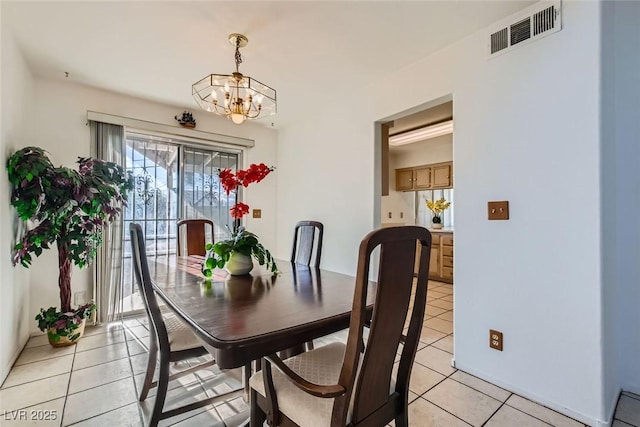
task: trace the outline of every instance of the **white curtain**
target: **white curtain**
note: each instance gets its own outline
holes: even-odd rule
[[[123,221],[123,213],[116,220],[103,228],[103,244],[98,250],[94,266],[94,282],[93,291],[95,302],[98,308],[96,319],[98,323],[109,322],[121,318],[123,309],[122,290],[122,269]],[[93,121],[89,121],[91,136],[91,156],[95,158],[113,162],[124,167],[125,155],[125,143],[123,126],[104,123]]]

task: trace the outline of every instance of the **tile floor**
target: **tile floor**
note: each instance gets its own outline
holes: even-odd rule
[[[146,402],[138,403],[137,398],[146,364],[148,332],[144,318],[87,329],[86,334],[76,346],[57,349],[49,347],[45,335],[31,338],[0,390],[0,426],[142,426],[153,401],[154,390]],[[510,392],[451,367],[450,363],[453,351],[453,334],[452,285],[430,281],[427,312],[411,380],[410,425],[415,426],[484,426],[491,427],[584,426],[581,423]],[[171,382],[167,401],[184,403],[202,396],[225,392],[240,385],[236,377],[214,367]],[[161,426],[239,426],[247,419],[249,409],[243,398],[239,397],[219,404],[199,409],[162,422]],[[620,397],[613,427],[640,427],[640,396],[625,392]],[[346,330],[318,341],[316,345],[346,338]],[[177,370],[184,369],[189,364],[183,363],[171,368]]]

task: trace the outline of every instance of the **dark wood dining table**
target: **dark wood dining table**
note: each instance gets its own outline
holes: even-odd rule
[[[232,276],[223,270],[215,270],[213,276],[207,280],[199,271],[204,258],[198,256],[180,257],[165,257],[149,258],[149,265],[155,289],[166,305],[186,322],[213,353],[217,363],[222,370],[244,366],[261,357],[290,348],[323,336],[348,328],[352,306],[355,280],[352,276],[278,260],[279,273],[273,274],[257,264],[249,275]],[[374,306],[376,284],[370,281],[367,299],[367,305]]]

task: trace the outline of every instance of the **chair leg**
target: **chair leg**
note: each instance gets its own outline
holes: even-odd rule
[[[309,341],[306,343],[307,351],[309,351],[314,350],[314,346],[313,341]]]
[[[257,401],[258,397],[258,393],[255,390],[251,389],[250,396],[250,427],[262,427],[266,419],[266,415],[262,408],[258,405]]]
[[[161,351],[160,358],[160,369],[158,381],[158,388],[151,417],[149,427],[156,427],[161,418],[162,412],[164,405],[168,388],[170,368],[170,362],[167,360],[169,355]]]
[[[243,401],[248,402],[250,397],[250,393],[249,378],[250,380],[252,374],[252,370],[251,363],[247,363],[242,369],[242,379],[244,390]]]
[[[408,419],[407,410],[405,409],[404,411],[395,418],[395,426],[398,427],[408,427]]]
[[[405,392],[405,395],[404,402],[399,405],[402,407],[402,411],[396,416],[395,421],[395,426],[398,427],[408,427],[408,393]]]
[[[151,339],[149,352],[148,355],[148,359],[147,368],[141,392],[140,391],[139,401],[144,401],[147,397],[152,383],[157,360],[157,344],[155,340]]]

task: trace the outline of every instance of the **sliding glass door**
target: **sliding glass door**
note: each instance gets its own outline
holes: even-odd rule
[[[177,243],[176,222],[180,219],[208,218],[214,222],[214,239],[218,240],[227,237],[227,225],[231,226],[232,221],[229,215],[229,207],[235,203],[235,195],[227,196],[222,189],[218,176],[218,169],[224,168],[237,169],[239,155],[236,153],[194,146],[182,141],[171,138],[135,132],[126,132],[126,154],[125,167],[133,176],[134,184],[124,216],[125,224],[123,236],[123,313],[141,310],[143,306],[134,281],[129,233],[129,224],[133,222],[141,224],[144,233],[147,257],[163,257],[167,260],[176,255]]]
[[[235,194],[233,193],[227,196],[222,187],[218,175],[218,170],[228,168],[236,171],[238,159],[237,154],[206,150],[192,147],[184,147],[183,151],[182,172],[182,201],[181,218],[187,219],[198,218],[206,218],[214,220],[214,227],[215,241],[222,240],[230,236],[226,226],[232,227],[232,220],[229,213],[229,208],[235,204]]]

